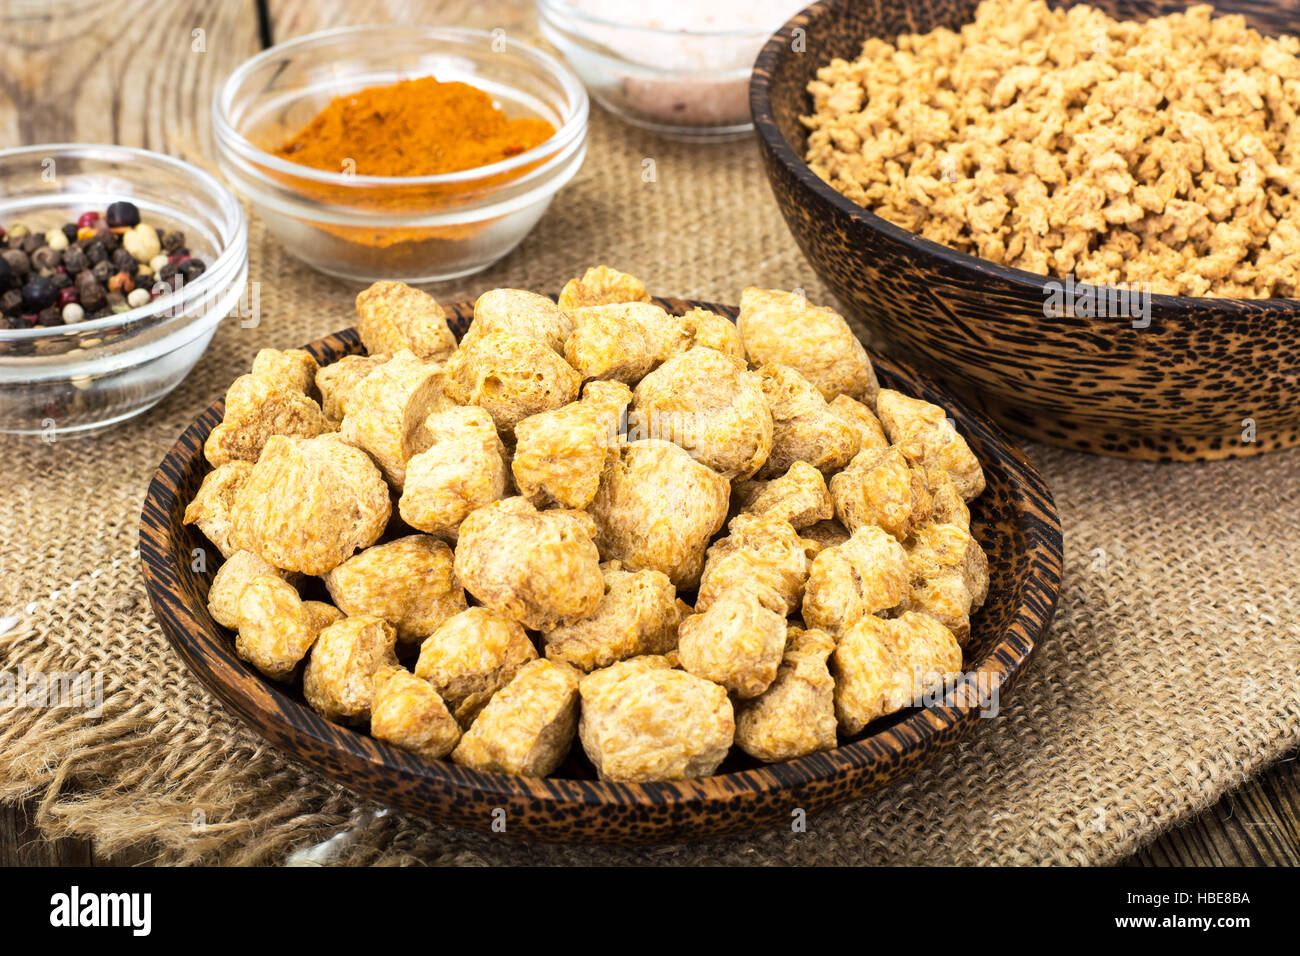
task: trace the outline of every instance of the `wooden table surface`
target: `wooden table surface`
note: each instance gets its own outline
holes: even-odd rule
[[[531,15],[531,3],[502,0],[439,0],[436,17],[424,16],[434,5],[413,0],[139,0],[85,3],[62,0],[0,0],[0,143],[4,146],[73,141],[116,142],[168,153],[209,167],[209,105],[216,85],[243,60],[258,51],[268,39],[282,40],[324,27],[371,22],[455,22],[489,28],[524,23]],[[1133,865],[1221,864],[1300,864],[1300,766],[1295,753],[1177,830],[1168,833],[1130,858]],[[45,840],[31,824],[33,805],[0,805],[0,864],[98,865],[147,863],[146,855],[101,857],[87,841]]]

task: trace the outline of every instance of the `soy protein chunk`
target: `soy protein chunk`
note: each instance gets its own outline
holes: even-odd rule
[[[588,268],[582,277],[569,280],[565,285],[559,297],[559,306],[567,311],[584,307],[633,302],[650,302],[651,297],[644,283],[635,277],[604,265]]]
[[[466,590],[485,606],[518,621],[530,629],[545,631],[581,620],[594,612],[605,590],[600,568],[600,555],[593,540],[595,524],[585,512],[563,510],[539,511],[524,498],[514,497],[494,502],[475,511],[461,524],[455,552],[455,571]]]
[[[795,462],[808,462],[827,475],[842,469],[859,451],[861,440],[857,429],[832,412],[817,388],[796,370],[788,366],[768,364],[758,370],[762,390],[770,408],[774,424],[772,450],[759,474],[766,479],[784,474]]]
[[[812,305],[800,292],[786,292],[749,287],[743,291],[737,324],[749,361],[756,366],[773,363],[789,366],[797,370],[816,386],[828,403],[841,393],[864,401],[869,405],[874,405],[878,384],[874,370],[864,348],[843,317],[829,308]]]
[[[932,506],[925,474],[912,469],[899,449],[892,446],[886,450],[860,452],[845,469],[831,478],[829,484],[837,519],[851,532],[868,525],[878,526],[901,541],[930,520]]]
[[[426,363],[409,350],[402,349],[356,384],[349,393],[348,410],[339,429],[344,439],[367,452],[379,467],[390,484],[400,492],[403,486],[408,459],[429,444],[424,424],[429,415],[448,401],[444,391],[444,377],[437,366]]]
[[[761,583],[750,587],[735,585],[720,593],[704,611],[690,616],[681,623],[678,646],[680,665],[690,673],[722,685],[739,699],[752,698],[764,692],[776,677],[786,643],[785,603],[782,597]]]
[[[371,735],[429,759],[440,759],[450,754],[462,737],[460,726],[432,685],[400,667],[390,667],[376,676],[370,724]]]
[[[309,439],[273,436],[234,497],[232,534],[242,547],[255,552],[278,568],[314,575],[327,573],[357,551],[374,544],[383,532],[391,514],[389,490],[382,475],[366,453],[350,445],[333,433]]]
[[[360,337],[368,353],[373,356],[391,356],[405,349],[425,360],[444,360],[457,348],[455,338],[446,321],[446,313],[432,296],[427,293],[397,281],[381,281],[373,284],[357,295],[356,304]]]
[[[893,445],[899,449],[911,466],[926,469],[937,469],[947,472],[965,501],[974,500],[985,488],[985,479],[979,461],[941,407],[921,400],[908,397],[890,389],[882,389],[878,397],[877,411],[885,431]]]
[[[547,632],[543,636],[546,658],[567,663],[586,673],[622,660],[646,654],[662,654],[676,648],[680,618],[675,589],[665,573],[655,570],[627,571],[616,561],[601,566],[606,590],[591,616]]]
[[[423,641],[415,670],[416,675],[430,682],[463,726],[468,726],[493,695],[508,683],[519,669],[539,656],[524,629],[518,622],[482,607],[471,607],[446,620]]]
[[[187,507],[183,518],[184,524],[195,524],[227,560],[242,547],[234,536],[234,510],[236,493],[247,480],[253,469],[251,461],[233,460],[216,467],[205,475],[198,491]]]
[[[795,461],[785,473],[773,479],[738,482],[733,485],[733,495],[742,513],[786,520],[795,529],[803,529],[834,517],[834,506],[825,478],[819,469],[805,461]]]
[[[394,627],[399,642],[409,643],[421,640],[434,631],[443,621],[467,607],[464,591],[454,572],[454,554],[447,544],[428,535],[408,535],[361,551],[327,573],[324,581],[335,604],[348,615],[370,615],[382,618]]]
[[[696,778],[712,774],[728,753],[735,735],[734,710],[724,687],[672,667],[664,657],[646,656],[616,663],[586,676],[580,684],[581,704],[579,736],[586,753],[603,781],[642,782]]]
[[[473,319],[464,341],[492,332],[503,332],[531,339],[544,344],[557,353],[563,355],[566,340],[572,330],[573,319],[559,306],[546,296],[524,290],[510,289],[495,289],[484,293],[475,302]]]
[[[226,392],[224,418],[210,433],[204,444],[204,455],[213,467],[237,460],[256,462],[271,437],[279,435],[308,438],[333,431],[333,427],[318,404],[299,388],[297,378],[251,373],[238,377]]]
[[[658,440],[641,440],[627,445],[618,458],[607,466],[589,510],[596,522],[599,551],[606,560],[619,560],[630,570],[652,569],[664,572],[678,589],[692,589],[698,584],[708,543],[726,521],[731,483],[674,444]]]
[[[509,488],[507,454],[489,413],[475,406],[453,406],[429,415],[423,428],[431,444],[427,449],[412,456],[407,462],[405,479],[398,502],[399,515],[410,527],[453,541],[457,539],[460,525],[473,511],[505,496]]]
[[[516,446],[511,467],[520,494],[540,505],[555,503],[568,508],[585,508],[594,498],[606,466],[619,457],[620,427],[631,399],[631,389],[619,382],[592,381],[584,388],[582,399],[558,409],[533,415],[518,423],[515,430]]]
[[[884,619],[871,615],[861,618],[840,637],[831,658],[831,670],[835,680],[835,709],[841,729],[847,735],[856,734],[872,721],[917,703],[923,693],[942,681],[945,676],[960,671],[962,658],[961,649],[952,633],[932,617],[907,611],[900,618]]]
[[[459,404],[472,404],[486,409],[503,435],[512,434],[516,424],[531,415],[561,407],[577,399],[583,377],[548,345],[535,339],[505,332],[489,332],[473,337],[464,343],[445,365],[448,394]]]
[[[752,477],[767,460],[773,445],[773,419],[758,376],[721,353],[709,348],[697,347],[672,358],[642,379],[634,390],[634,409],[648,437],[675,441],[703,463],[728,479]]]
[[[808,572],[807,546],[796,530],[786,521],[776,517],[741,514],[730,522],[728,535],[716,541],[709,547],[696,602],[696,611],[704,611],[719,594],[735,585],[750,587],[763,584],[780,596],[783,606],[783,615],[793,613],[800,605]]]
[[[834,682],[828,667],[828,660],[835,647],[834,639],[821,630],[789,627],[786,650],[775,679],[760,696],[736,705],[736,744],[749,755],[769,763],[782,761],[834,748],[837,742],[837,723],[834,705]]]
[[[581,674],[567,664],[541,659],[525,664],[509,683],[492,698],[466,733],[452,755],[452,761],[478,770],[536,777],[544,777],[555,771],[566,756],[574,739],[578,720],[579,685]]]
[[[392,627],[381,619],[369,616],[347,617],[323,629],[317,637],[304,672],[303,689],[309,705],[328,720],[348,724],[366,724],[370,719],[377,677],[388,668],[399,664],[395,652],[396,634]]]

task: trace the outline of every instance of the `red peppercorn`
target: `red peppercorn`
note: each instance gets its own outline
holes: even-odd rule
[[[178,265],[188,260],[191,256],[187,255],[176,254],[168,257],[168,263],[174,265]]]
[[[130,275],[123,270],[110,277],[108,284],[108,292],[119,292],[126,294],[134,290],[135,286]]]
[[[73,303],[78,303],[80,298],[79,293],[75,286],[70,286],[59,290],[59,306],[61,307]]]
[[[0,242],[4,242],[7,237],[7,231],[2,227],[0,227]]]
[[[92,211],[83,213],[77,220],[77,225],[79,228],[94,228],[100,217],[100,213]]]

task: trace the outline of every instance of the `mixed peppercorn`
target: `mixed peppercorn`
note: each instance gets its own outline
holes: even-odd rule
[[[85,212],[79,219],[40,235],[17,223],[0,230],[0,328],[13,329],[70,324],[127,312],[180,289],[206,271],[205,262],[190,255],[183,232],[161,232],[141,220],[139,209],[130,202],[114,202],[105,210]]]

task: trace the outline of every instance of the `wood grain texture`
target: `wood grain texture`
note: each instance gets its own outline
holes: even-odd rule
[[[1221,799],[1217,805],[1183,826],[1168,832],[1128,860],[1130,866],[1174,866],[1191,864],[1209,866],[1267,865],[1272,866],[1300,866],[1300,767],[1299,752],[1294,752],[1264,774]]]
[[[156,150],[212,169],[209,113],[213,94],[229,72],[259,48],[255,0],[223,0],[218,4],[193,0],[119,0],[95,5],[56,0],[43,4],[0,5],[0,142],[19,144],[74,141],[109,142]]]
[[[425,760],[351,729],[327,722],[305,706],[300,689],[273,684],[234,654],[234,634],[211,621],[206,594],[215,568],[199,574],[192,567],[193,548],[211,548],[196,528],[182,524],[183,513],[209,469],[201,451],[205,438],[222,417],[223,404],[219,401],[200,415],[162,462],[147,495],[141,521],[140,549],[146,589],[163,631],[192,672],[250,726],[285,754],[382,803],[457,825],[488,831],[496,809],[506,809],[512,836],[567,842],[633,843],[710,838],[788,822],[794,809],[811,812],[844,802],[908,774],[965,735],[980,718],[976,693],[901,712],[876,722],[837,749],[767,766],[733,754],[715,776],[694,780],[633,785],[598,781],[579,754],[555,778],[539,779],[478,772],[444,761]],[[1049,628],[1059,591],[1062,562],[1061,526],[1048,488],[1025,456],[987,418],[966,412],[949,392],[923,381],[905,366],[872,357],[882,384],[945,407],[983,465],[987,488],[971,505],[972,531],[989,558],[989,598],[973,619],[963,669],[998,687],[1004,700]],[[361,348],[354,328],[306,346],[323,366]],[[735,319],[735,307],[662,298],[657,302],[678,315],[698,305]],[[474,313],[470,302],[445,307],[457,338],[465,332]]]
[[[813,267],[851,311],[882,339],[888,351],[920,362],[1016,432],[1054,444],[1097,453],[1153,460],[1195,460],[1245,456],[1300,445],[1300,347],[1292,331],[1300,320],[1300,301],[1276,299],[1202,299],[1151,295],[1149,327],[1135,328],[1127,317],[1045,316],[1046,277],[994,264],[925,239],[889,223],[836,192],[803,162],[808,134],[798,118],[813,111],[806,85],[831,58],[855,59],[865,38],[959,27],[972,19],[978,0],[911,0],[893,3],[822,0],[791,21],[760,53],[751,87],[751,105],[773,191],[794,236]],[[1221,0],[1219,11],[1244,13],[1248,22],[1269,34],[1296,30],[1298,1]],[[1093,0],[1093,5],[1122,20],[1166,14],[1190,5],[1182,0]],[[1255,440],[1242,441],[1247,418],[1256,425]]]
[[[71,141],[116,142],[164,151],[209,166],[207,100],[229,71],[258,48],[254,0],[172,0],[117,0],[97,6],[47,0],[42,3],[0,4],[0,144],[13,145]],[[1300,862],[1300,777],[1295,759],[1277,765],[1183,826],[1162,837],[1130,859],[1131,866]],[[273,26],[279,39],[347,23],[399,21],[530,28],[531,3],[506,0],[446,3],[435,0],[270,0]],[[99,865],[148,862],[147,855],[102,857],[84,840],[44,838],[36,827],[37,806],[32,802],[0,805],[0,866],[91,862]],[[190,45],[196,24],[209,26],[207,54],[193,57]],[[1297,23],[1296,0],[1260,2],[1255,5],[1270,9],[1284,5]],[[130,43],[119,42],[122,24],[137,25]]]

